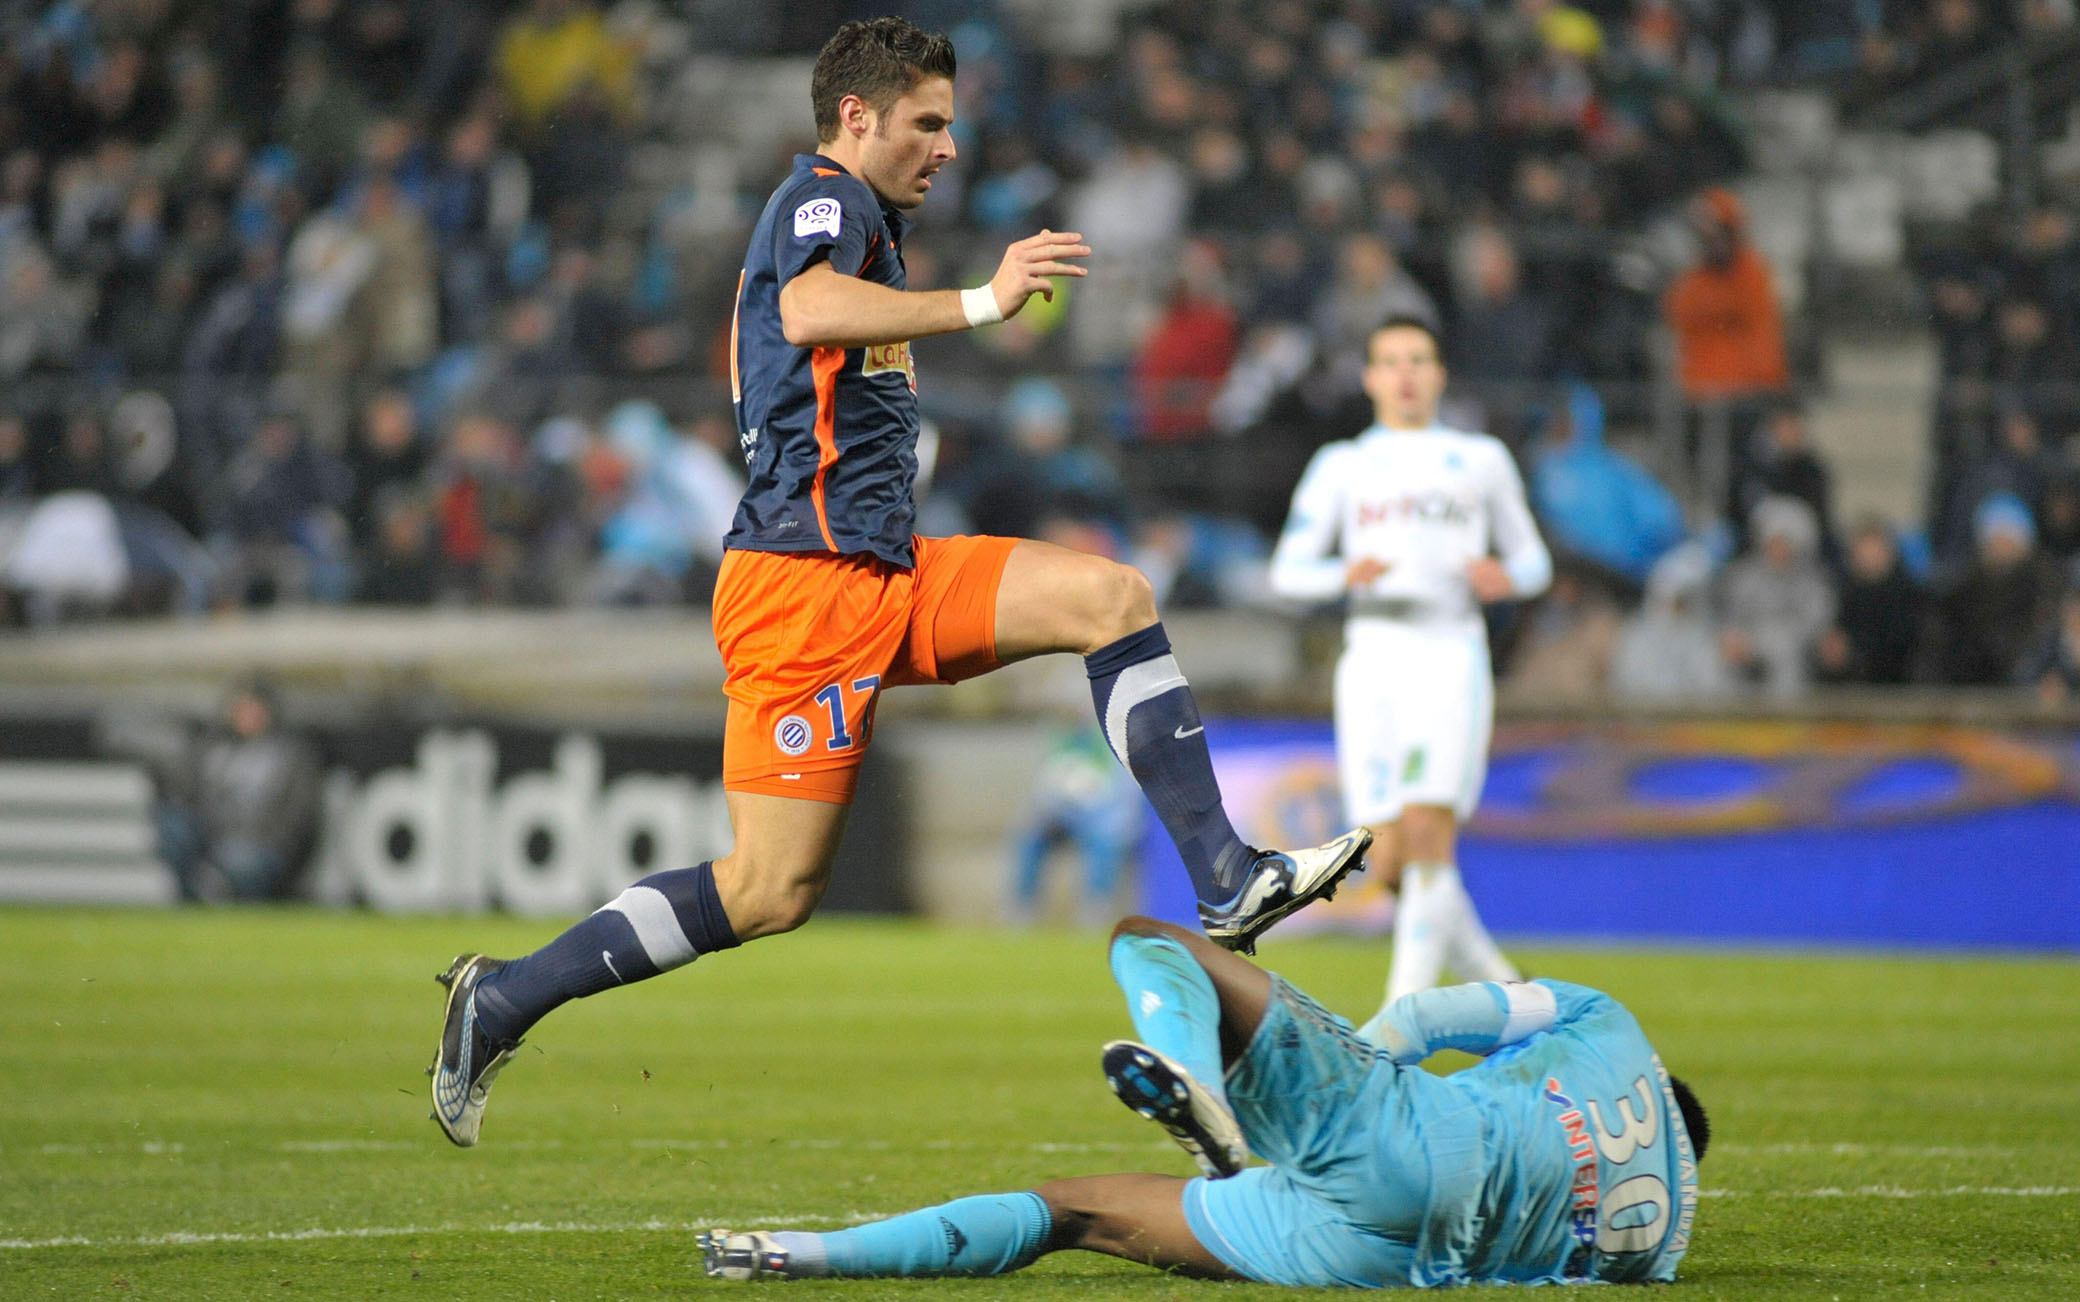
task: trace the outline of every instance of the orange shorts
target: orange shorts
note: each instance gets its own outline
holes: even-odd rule
[[[890,686],[963,681],[998,668],[994,635],[997,589],[1015,538],[961,536],[941,539],[914,538],[914,569],[904,569],[875,556],[730,550],[723,559],[713,601],[714,631],[727,673],[724,691],[729,700],[723,759],[725,789],[849,804],[871,731],[877,694]]]

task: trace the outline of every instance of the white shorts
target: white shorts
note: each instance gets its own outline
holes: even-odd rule
[[[1493,727],[1493,683],[1485,630],[1376,624],[1349,633],[1335,676],[1335,730],[1339,775],[1347,820],[1371,826],[1396,819],[1409,804],[1450,807],[1462,823],[1474,814],[1484,782]]]

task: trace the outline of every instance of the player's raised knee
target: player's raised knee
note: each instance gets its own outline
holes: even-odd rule
[[[1123,938],[1132,936],[1151,937],[1169,937],[1175,939],[1187,939],[1193,934],[1175,925],[1142,915],[1131,915],[1121,919],[1116,925],[1107,946]]]
[[[1152,583],[1140,570],[1130,565],[1107,561],[1097,576],[1095,612],[1102,627],[1097,632],[1097,644],[1102,645],[1143,629],[1156,622],[1157,614]]]
[[[1120,564],[1115,567],[1121,588],[1118,610],[1127,632],[1137,631],[1156,621],[1157,613],[1153,584],[1142,571],[1132,565]]]

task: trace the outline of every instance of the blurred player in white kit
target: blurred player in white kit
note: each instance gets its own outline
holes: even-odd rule
[[[1465,981],[1513,981],[1520,976],[1487,933],[1462,885],[1456,862],[1457,826],[1475,810],[1485,778],[1493,719],[1493,680],[1482,605],[1537,595],[1550,583],[1552,567],[1511,456],[1497,439],[1440,425],[1436,417],[1446,380],[1437,333],[1423,320],[1393,317],[1370,335],[1363,381],[1376,421],[1356,438],[1329,443],[1315,454],[1298,486],[1270,567],[1272,587],[1286,597],[1323,602],[1348,595],[1345,647],[1335,675],[1335,730],[1339,776],[1346,816],[1375,830],[1372,866],[1399,887],[1391,966],[1382,1010],[1402,995],[1436,984],[1447,963]]]

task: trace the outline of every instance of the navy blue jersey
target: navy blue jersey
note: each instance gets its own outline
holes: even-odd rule
[[[745,551],[870,553],[907,568],[911,566],[918,425],[914,368],[907,340],[864,348],[796,347],[783,337],[778,293],[791,278],[824,261],[835,271],[901,290],[907,285],[899,247],[906,220],[883,206],[870,187],[821,155],[797,155],[793,172],[769,199],[752,236],[741,274],[730,342],[736,422],[748,466],[748,485],[724,545]]]

